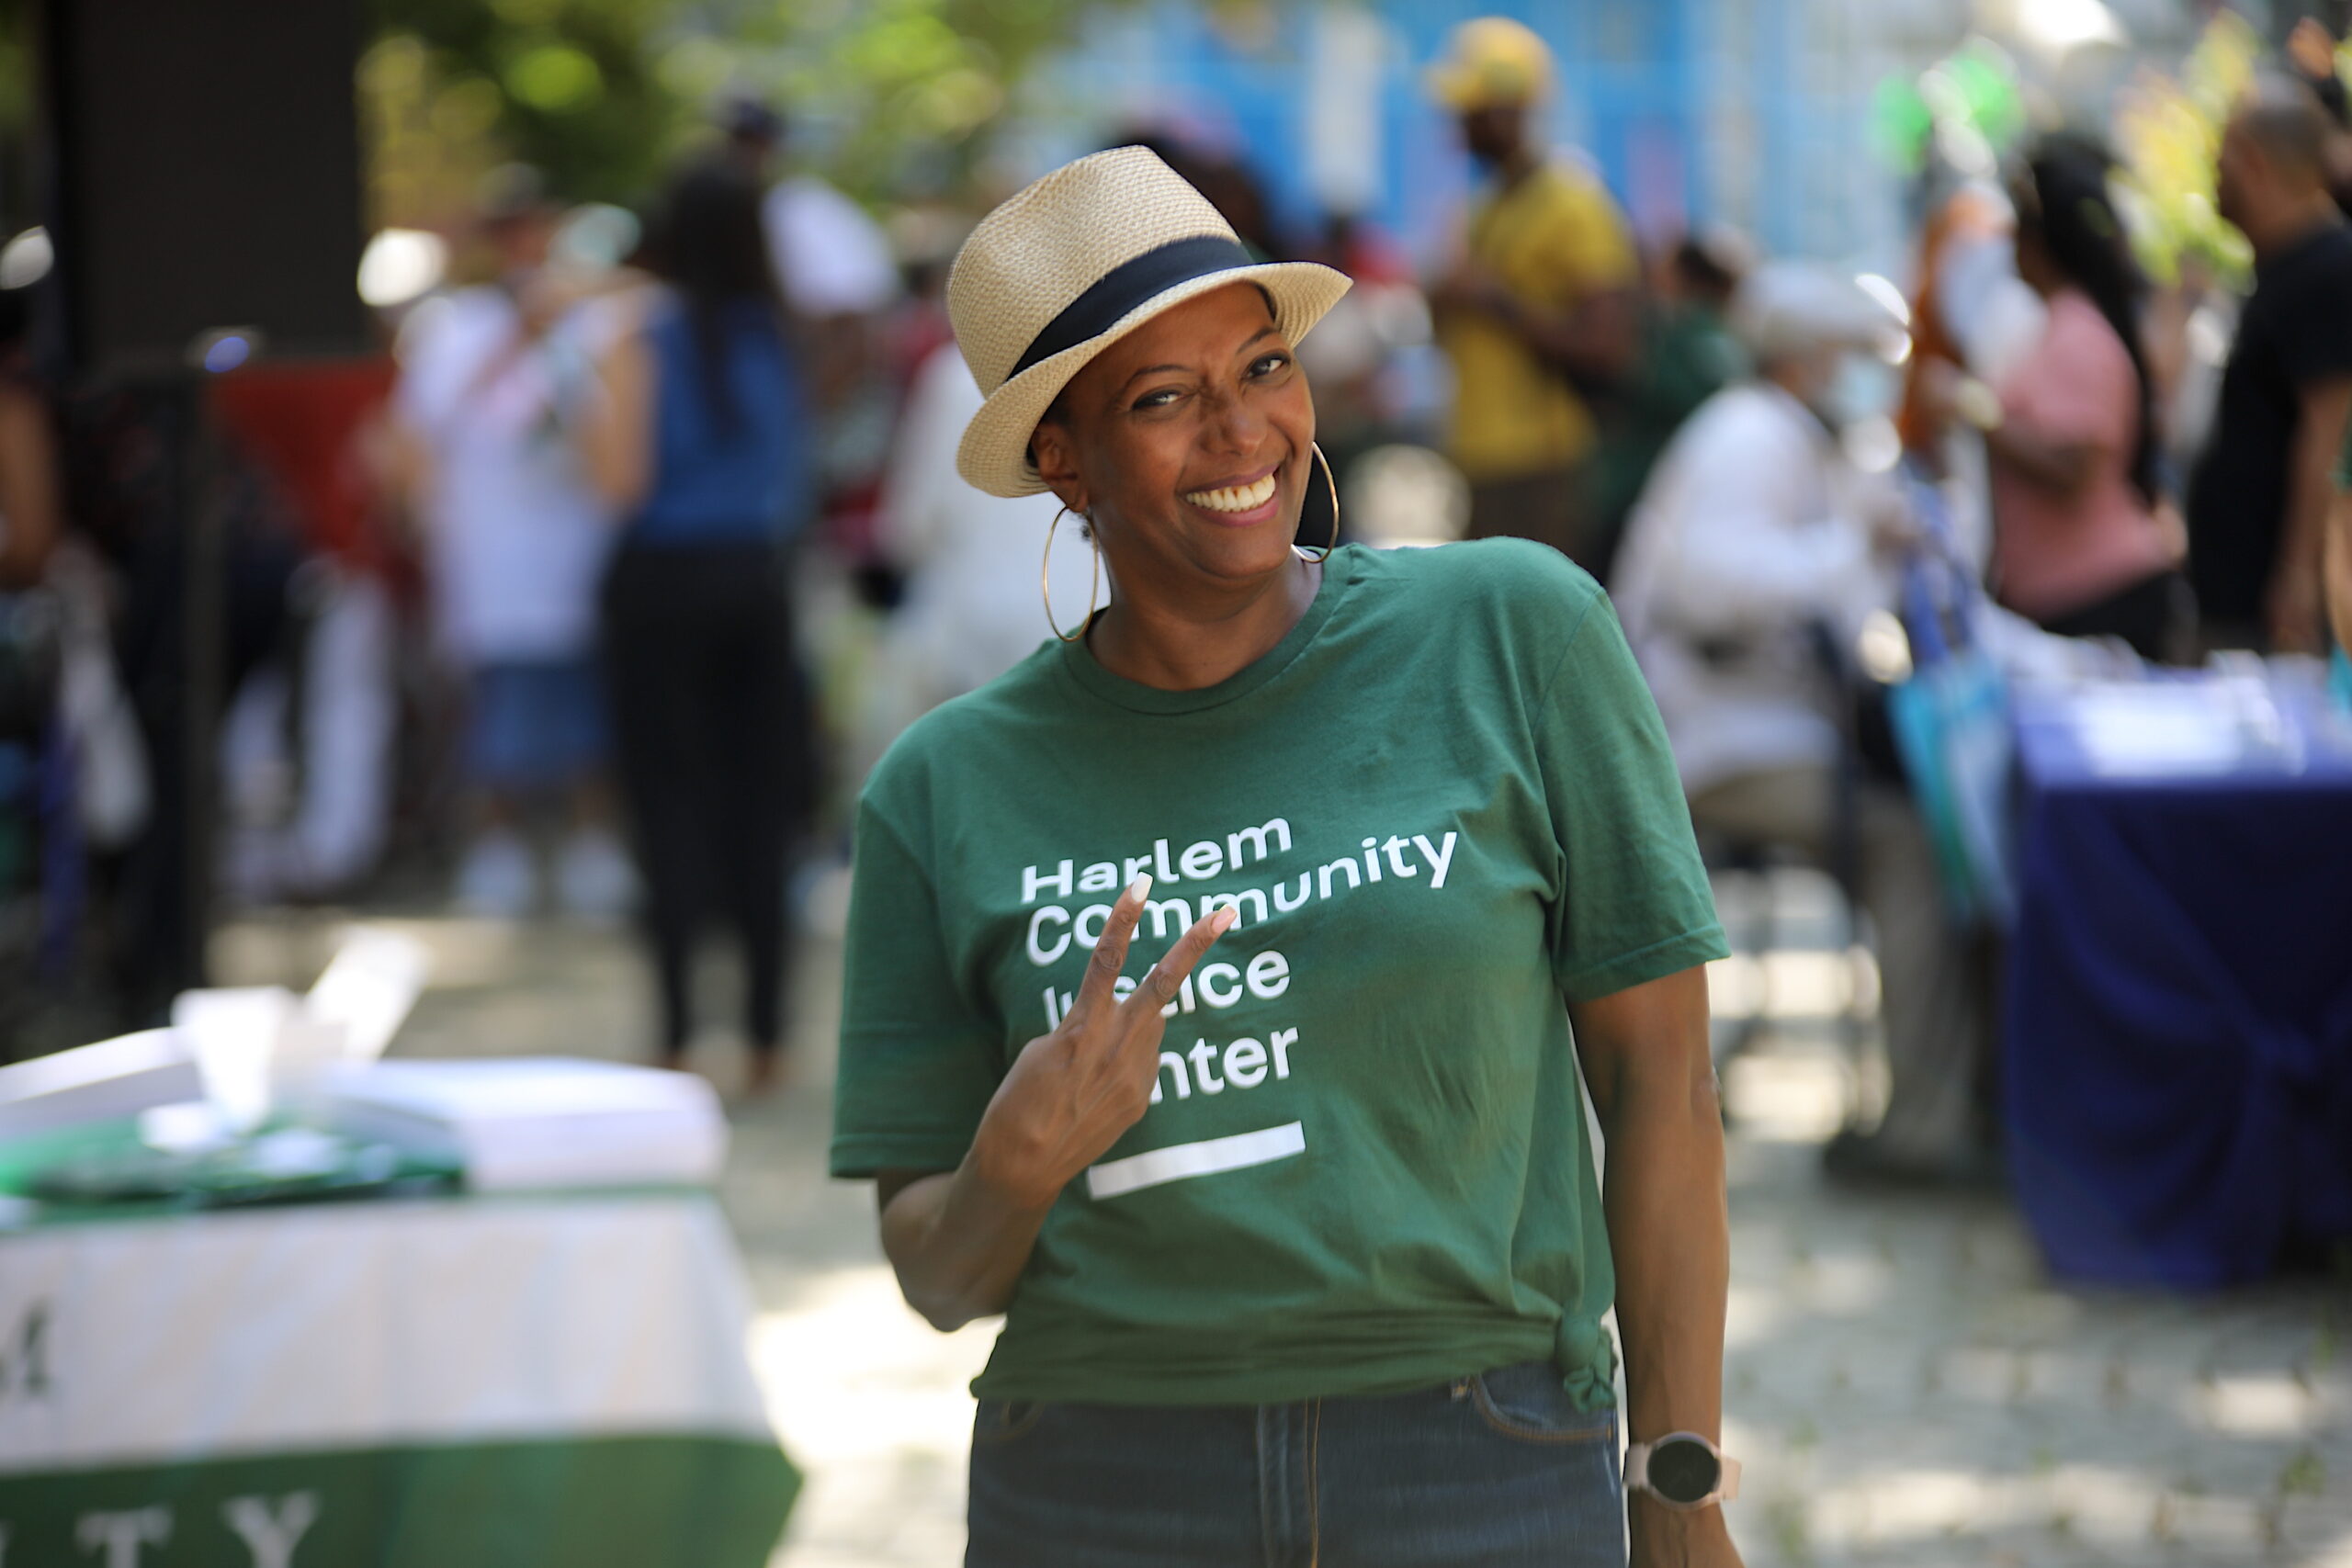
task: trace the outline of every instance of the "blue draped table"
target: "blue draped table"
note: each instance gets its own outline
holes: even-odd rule
[[[2233,756],[2216,750],[2211,723],[2126,757],[2099,738],[2131,727],[2134,693],[2024,692],[2018,696],[2018,921],[2011,951],[2004,1091],[2009,1156],[2018,1199],[2054,1273],[2084,1280],[2195,1290],[2262,1278],[2290,1256],[2352,1236],[2352,732],[2309,682],[2278,682],[2267,716],[2248,685],[2199,675],[2140,694],[2158,731],[2165,704],[2257,709],[2251,745]]]

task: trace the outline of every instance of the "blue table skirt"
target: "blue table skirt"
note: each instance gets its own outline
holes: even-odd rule
[[[2009,1152],[2018,1198],[2055,1273],[2092,1281],[2179,1288],[2214,1287],[2264,1277],[2293,1252],[2352,1237],[2352,758],[2318,751],[2304,772],[2155,781],[2096,778],[2062,725],[2027,706],[2020,719],[2019,907],[2011,963],[2004,1078]]]

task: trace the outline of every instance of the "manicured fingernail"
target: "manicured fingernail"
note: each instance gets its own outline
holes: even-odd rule
[[[1221,908],[1213,919],[1211,927],[1213,933],[1221,934],[1230,929],[1238,919],[1238,908],[1228,906]]]
[[[1153,885],[1153,879],[1149,874],[1139,875],[1127,888],[1125,897],[1139,902],[1147,899]]]

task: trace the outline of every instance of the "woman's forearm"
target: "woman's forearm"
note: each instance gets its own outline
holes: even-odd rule
[[[1631,1435],[1644,1441],[1680,1429],[1715,1438],[1720,1414],[1722,1340],[1728,1280],[1728,1231],[1721,1113],[1710,1051],[1705,971],[1694,967],[1570,1008],[1582,1071],[1605,1138],[1604,1209],[1616,1277],[1619,1327],[1625,1351]]]
[[[969,1156],[957,1170],[918,1177],[898,1185],[886,1179],[881,1220],[882,1240],[908,1303],[933,1326],[944,1333],[1007,1309],[1050,1206],[1036,1208],[995,1187]]]
[[[1619,1328],[1625,1350],[1630,1431],[1638,1441],[1685,1430],[1717,1438],[1721,1410],[1722,1342],[1728,1279],[1728,1235],[1721,1120],[1711,1076],[1693,1081],[1645,1082],[1636,1074],[1623,1088],[1606,1122],[1605,1213],[1616,1269]]]
[[[2094,473],[2098,449],[2093,444],[2056,440],[2012,420],[1985,433],[1986,444],[1994,457],[2031,484],[2063,500],[2073,500],[2086,488]]]
[[[34,394],[15,383],[0,383],[0,586],[16,587],[38,581],[60,529],[56,437],[46,408]]]
[[[1165,1021],[1195,964],[1238,916],[1231,908],[1204,913],[1124,998],[1116,987],[1136,927],[1145,909],[1152,878],[1142,875],[1119,896],[1091,957],[1078,996],[1052,1032],[1027,1042],[999,1085],[959,1167],[952,1173],[881,1172],[883,1241],[909,1303],[942,1332],[1008,1309],[1041,1228],[1062,1191],[1144,1116],[1152,1096]]]
[[[1722,1354],[1728,1278],[1728,1231],[1722,1127],[1712,1070],[1677,1081],[1665,1074],[1645,1084],[1638,1074],[1621,1089],[1614,1115],[1606,1122],[1605,1212],[1617,1275],[1616,1306],[1625,1360],[1628,1437],[1650,1442],[1674,1432],[1693,1432],[1720,1443]],[[1629,1500],[1631,1562],[1638,1568],[1692,1562],[1694,1550],[1704,1549],[1711,1562],[1732,1553],[1722,1509],[1674,1513],[1647,1494],[1636,1493]]]
[[[593,489],[624,518],[642,503],[651,485],[653,452],[652,369],[650,352],[640,333],[623,333],[597,366],[595,395],[582,400],[571,416],[572,436],[584,472]]]
[[[1693,968],[1570,1008],[1581,1066],[1606,1142],[1604,1213],[1615,1269],[1618,1326],[1625,1355],[1628,1436],[1637,1442],[1689,1431],[1720,1441],[1723,1334],[1728,1281],[1728,1229],[1721,1116],[1710,1052],[1705,971]],[[1690,1561],[1691,1548],[1705,1547],[1709,1562],[1735,1561],[1720,1508],[1685,1516],[1637,1493],[1628,1515],[1635,1568]]]

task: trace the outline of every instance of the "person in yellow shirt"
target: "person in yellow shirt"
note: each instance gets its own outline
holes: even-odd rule
[[[1487,16],[1457,28],[1449,56],[1430,72],[1430,89],[1458,117],[1465,147],[1492,182],[1470,214],[1462,254],[1431,294],[1440,343],[1453,362],[1456,382],[1450,453],[1472,483],[1472,536],[1514,536],[1544,542],[1582,562],[1590,551],[1589,463],[1598,434],[1588,399],[1623,374],[1634,352],[1638,257],[1623,214],[1598,178],[1577,159],[1549,154],[1530,122],[1551,91],[1555,68],[1550,51],[1533,32],[1516,21]]]

